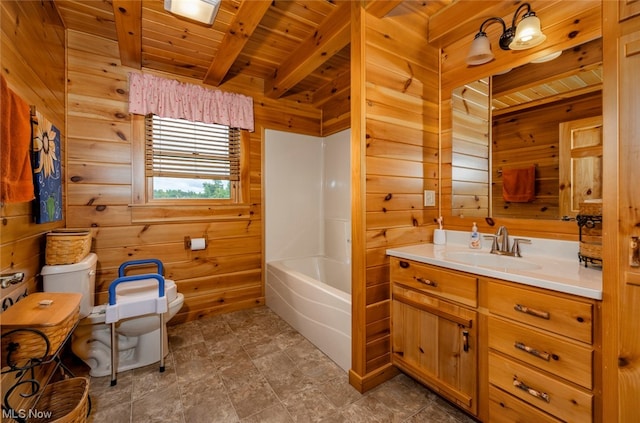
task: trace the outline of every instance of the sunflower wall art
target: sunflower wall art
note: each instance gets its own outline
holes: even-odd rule
[[[36,223],[44,223],[62,220],[62,182],[60,156],[60,131],[47,119],[34,109],[32,109],[32,134],[33,138],[32,149],[32,156],[34,179],[35,197],[33,211]]]

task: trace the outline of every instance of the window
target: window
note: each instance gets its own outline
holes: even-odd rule
[[[147,198],[151,200],[230,200],[237,201],[240,176],[241,147],[240,130],[223,125],[196,122],[180,119],[164,118],[150,114],[145,120],[145,175],[148,181]]]

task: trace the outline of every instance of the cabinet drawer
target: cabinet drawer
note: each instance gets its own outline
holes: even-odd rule
[[[489,407],[490,423],[497,423],[532,422],[541,423],[560,423],[560,421],[511,395],[491,385],[489,386]]]
[[[520,288],[495,282],[488,282],[488,308],[491,313],[503,316],[519,322],[525,323],[563,335],[567,337],[591,344],[592,340],[592,330],[593,304],[528,289]]]
[[[515,362],[493,352],[489,352],[489,382],[499,388],[544,411],[562,420],[569,422],[587,423],[592,421],[593,395],[548,376],[528,367]]]
[[[397,258],[391,258],[391,276],[392,282],[397,282],[419,290],[434,296],[450,300],[473,307],[477,307],[477,291],[478,279],[473,276],[461,273],[446,270],[436,267]]]
[[[581,344],[564,340],[552,335],[520,325],[511,323],[497,317],[489,317],[489,347],[556,375],[578,384],[588,389],[592,388],[592,378],[593,350]]]

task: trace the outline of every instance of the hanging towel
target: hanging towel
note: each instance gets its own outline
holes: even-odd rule
[[[535,200],[535,165],[529,166],[531,167],[516,169],[503,169],[502,173],[503,187],[503,200],[510,202],[529,202]]]
[[[31,134],[30,107],[27,103],[8,88],[5,78],[2,75],[1,80],[0,94],[1,100],[0,111],[1,115],[0,128],[0,201],[4,203],[15,203],[31,201],[34,197],[33,177],[30,158]]]

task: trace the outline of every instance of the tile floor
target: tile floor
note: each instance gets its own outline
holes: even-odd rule
[[[156,365],[118,374],[117,386],[110,387],[110,377],[92,378],[90,391],[93,407],[88,423],[119,423],[174,422],[178,423],[223,422],[404,422],[473,423],[472,419],[408,377],[401,374],[363,395],[349,385],[347,374],[267,307],[258,307],[169,327],[170,353],[165,361],[166,371],[160,374]]]

